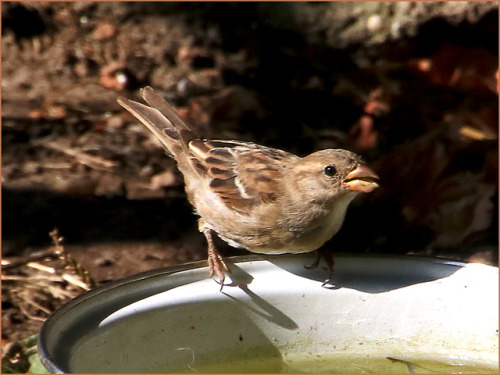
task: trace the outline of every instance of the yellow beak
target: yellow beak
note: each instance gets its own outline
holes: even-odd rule
[[[380,177],[370,168],[366,164],[361,164],[357,167],[347,175],[343,182],[350,190],[368,193],[379,187],[378,181]]]

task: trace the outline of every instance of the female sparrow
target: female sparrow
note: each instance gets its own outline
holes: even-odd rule
[[[378,187],[378,176],[364,164],[358,155],[342,149],[328,149],[316,152],[302,158],[284,151],[247,142],[202,139],[178,117],[174,109],[150,87],[145,87],[140,93],[149,106],[120,97],[117,102],[144,124],[161,142],[167,151],[176,161],[179,169],[183,173],[187,197],[199,216],[199,230],[205,235],[208,245],[208,264],[211,275],[218,274],[222,286],[225,278],[224,272],[231,272],[214,245],[212,235],[216,234],[232,246],[246,249],[255,253],[271,254],[311,252],[319,248],[340,229],[349,203],[359,192],[370,192]]]

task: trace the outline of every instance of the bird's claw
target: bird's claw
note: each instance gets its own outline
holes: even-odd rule
[[[335,263],[331,253],[324,250],[318,250],[317,253],[317,257],[313,263],[309,265],[305,265],[303,266],[307,269],[314,269],[318,267],[320,263],[321,259],[324,259],[326,263],[329,274],[328,278],[323,282],[321,286],[324,287],[331,283],[333,272],[334,267]],[[336,286],[332,284],[330,284],[334,287]]]
[[[220,283],[222,289],[224,285],[225,277],[225,273],[231,273],[231,272],[224,259],[215,249],[209,249],[208,256],[208,266],[210,273],[210,277],[217,275],[219,279],[218,282],[216,279],[216,282]]]

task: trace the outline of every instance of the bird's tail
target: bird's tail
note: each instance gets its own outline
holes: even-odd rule
[[[117,100],[119,104],[130,112],[139,120],[157,137],[168,152],[176,159],[178,163],[183,164],[184,160],[188,154],[188,142],[197,137],[195,133],[179,117],[174,109],[159,95],[150,87],[148,86],[141,90],[141,94],[143,98],[149,106],[121,97]]]

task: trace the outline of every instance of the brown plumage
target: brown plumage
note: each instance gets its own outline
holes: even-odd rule
[[[284,151],[247,142],[202,139],[181,120],[173,109],[150,86],[142,89],[142,95],[148,106],[121,97],[117,101],[144,124],[161,142],[167,151],[177,162],[179,170],[183,173],[188,198],[199,216],[199,229],[206,237],[208,244],[208,262],[212,276],[215,272],[224,283],[224,272],[230,271],[213,244],[212,237],[214,233],[233,246],[247,249],[252,252],[269,254],[309,252],[318,249],[340,229],[348,204],[359,192],[369,192],[377,187],[378,176],[362,162],[360,157],[346,150],[330,149],[319,151],[302,158]]]

